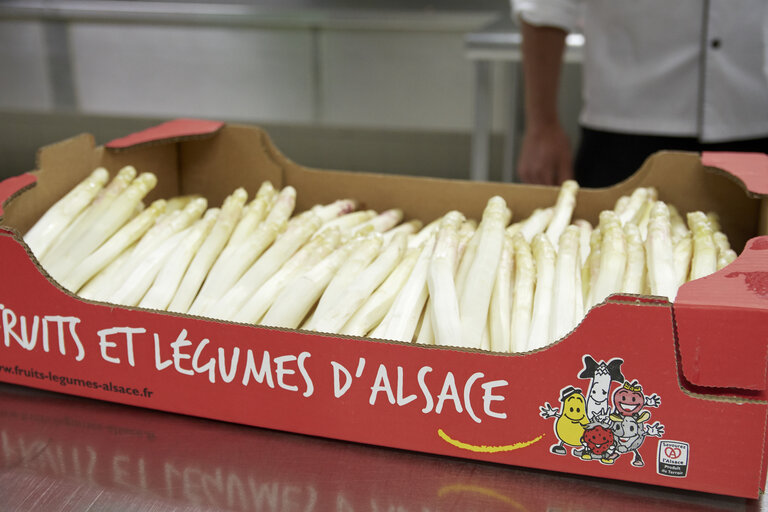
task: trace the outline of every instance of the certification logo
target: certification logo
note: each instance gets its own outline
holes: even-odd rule
[[[689,444],[684,442],[665,440],[660,440],[658,444],[657,465],[657,473],[665,476],[683,478],[687,476],[687,472],[689,461]]]

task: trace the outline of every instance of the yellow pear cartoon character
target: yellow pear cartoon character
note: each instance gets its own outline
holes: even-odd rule
[[[553,408],[548,402],[540,408],[540,414],[544,419],[555,418],[554,430],[559,442],[550,448],[550,452],[560,455],[566,455],[565,445],[575,448],[581,448],[581,439],[589,422],[586,413],[586,403],[582,390],[571,386],[561,389],[560,401],[562,405],[561,410]]]

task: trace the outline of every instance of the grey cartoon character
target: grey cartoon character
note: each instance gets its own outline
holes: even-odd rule
[[[647,436],[663,437],[665,427],[656,421],[652,426],[645,423],[651,416],[649,411],[644,411],[638,415],[630,415],[626,416],[618,414],[611,414],[610,419],[614,422],[613,426],[613,430],[616,443],[616,448],[614,453],[612,459],[618,458],[622,454],[633,452],[634,454],[632,465],[639,467],[645,466],[645,464],[638,450]]]

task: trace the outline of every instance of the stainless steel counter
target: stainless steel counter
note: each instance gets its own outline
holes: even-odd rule
[[[248,511],[423,512],[443,510],[460,511],[594,511],[710,511],[727,510],[740,511],[765,509],[765,500],[753,501],[478,463],[315,438],[144,410],[0,384],[0,510],[17,511]]]

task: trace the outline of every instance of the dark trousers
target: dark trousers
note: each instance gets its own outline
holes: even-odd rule
[[[717,143],[701,143],[698,139],[691,137],[678,137],[639,135],[600,131],[582,127],[580,144],[574,163],[575,176],[580,185],[586,187],[604,187],[620,182],[633,174],[652,153],[662,150],[705,151],[735,151],[768,153],[768,137],[756,139]]]

